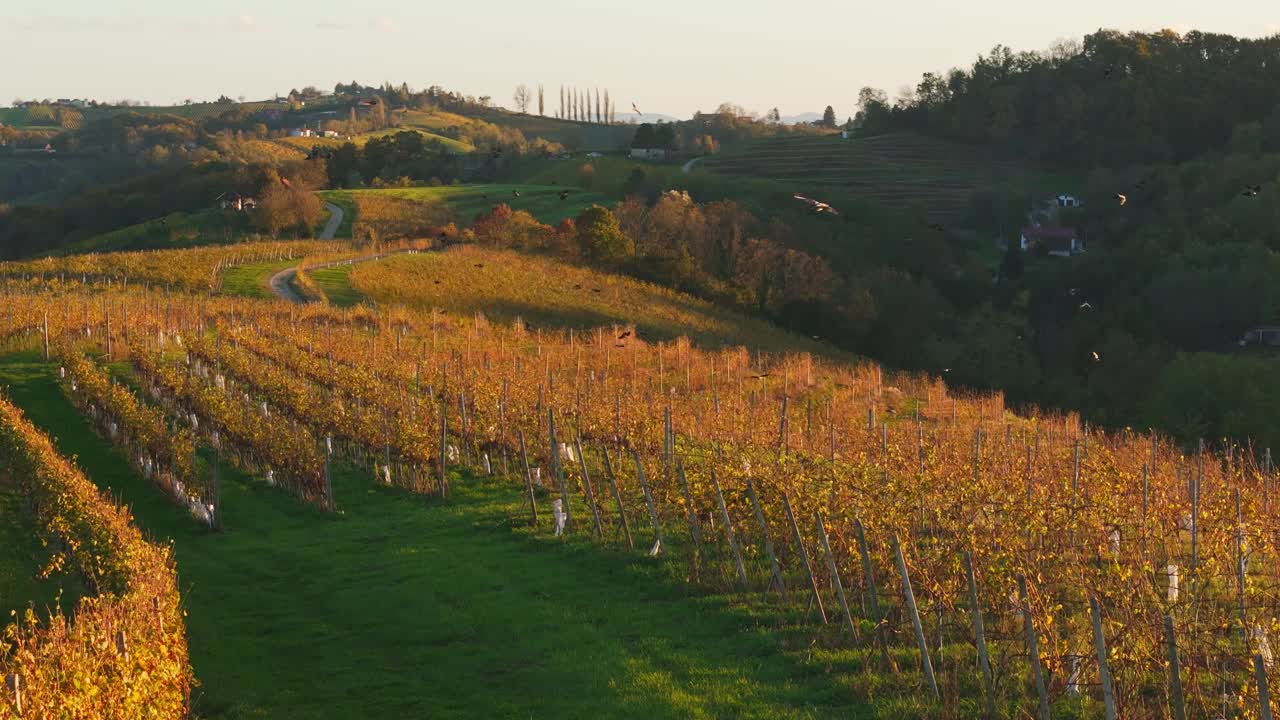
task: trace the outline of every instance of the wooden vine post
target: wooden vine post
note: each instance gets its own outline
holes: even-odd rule
[[[616,504],[619,517],[628,549],[635,549],[631,531],[620,492],[611,465],[608,448],[602,446],[601,452],[604,463],[605,473]]]
[[[1019,597],[1024,623],[1024,631],[1029,660],[1032,670],[1039,702],[1039,720],[1050,720],[1050,716],[1046,683],[1040,659],[1038,638],[1033,624],[1025,575],[1019,574],[1017,578]]]
[[[442,396],[440,407],[440,425],[438,471],[438,487],[442,500],[447,498],[447,426],[447,418],[448,406]]]
[[[873,621],[876,625],[877,642],[880,648],[883,667],[896,673],[897,669],[896,665],[888,651],[888,629],[885,623],[885,619],[881,612],[879,601],[879,594],[870,560],[869,548],[865,538],[864,528],[860,520],[855,518],[854,524],[856,537],[864,573],[864,582]]]
[[[1170,676],[1170,702],[1175,720],[1186,720],[1185,706],[1180,676],[1179,659],[1172,617],[1166,614],[1163,619],[1165,637]]]
[[[549,434],[549,454],[550,470],[557,483],[562,505],[562,510],[565,516],[564,529],[566,535],[572,528],[572,519],[563,468],[560,461],[559,449],[556,438],[555,418],[554,409],[548,408]]]
[[[1269,695],[1269,690],[1264,659],[1261,654],[1255,654],[1253,659],[1255,678],[1258,690],[1259,706],[1259,716],[1261,720],[1273,720],[1273,715]]]
[[[1090,606],[1095,648],[1098,662],[1100,680],[1102,687],[1106,720],[1117,720],[1117,711],[1112,680],[1109,667],[1101,618],[1100,604],[1096,596],[1090,595]]]
[[[600,515],[590,478],[585,456],[582,448],[580,435],[575,435],[575,448],[583,479],[584,487],[593,519],[594,531],[597,538],[603,538],[603,533]]]
[[[796,552],[800,556],[806,575],[808,579],[813,601],[816,607],[821,622],[825,625],[828,621],[818,585],[811,566],[806,549],[792,510],[787,492],[783,492],[782,496],[785,514],[792,529],[796,547]]]
[[[753,507],[754,512],[761,530],[764,547],[771,566],[772,583],[776,588],[784,604],[787,599],[786,589],[781,570],[770,536],[767,523],[752,479],[748,477],[747,482],[748,495]]]
[[[731,518],[730,518],[720,485],[713,468],[710,473],[725,531],[727,541],[734,559],[740,589],[745,590],[748,584],[748,579],[742,557],[736,541]]]
[[[820,538],[827,561],[829,573],[837,593],[838,600],[850,631],[855,638],[860,640],[860,635],[849,607],[835,558],[830,548],[828,535],[820,512],[815,510],[814,515]]]
[[[14,708],[17,715],[21,716],[23,712],[23,701],[21,676],[15,673],[6,674],[6,686],[13,698]]]
[[[702,547],[701,530],[698,520],[689,485],[683,467],[682,461],[677,457],[675,461],[676,473],[680,481],[686,508],[686,512],[690,528],[691,538],[694,545],[693,568],[693,577],[695,582],[699,580],[702,561]]]
[[[532,473],[529,465],[526,445],[523,430],[517,430],[517,434],[523,467],[526,493],[529,500],[532,524],[536,526],[538,519],[537,508],[535,494],[532,482]]]
[[[921,656],[923,672],[934,700],[940,700],[940,695],[933,669],[928,647],[906,565],[898,537],[895,532],[891,537],[891,543],[908,611],[911,618],[914,632]]]
[[[636,469],[637,477],[643,494],[654,531],[655,541],[649,552],[649,556],[656,556],[662,551],[663,541],[660,523],[655,504],[646,479],[641,461],[637,452],[633,448],[632,455]]]
[[[975,639],[980,669],[982,673],[987,716],[989,720],[993,720],[997,717],[994,698],[994,682],[988,654],[982,609],[979,600],[971,552],[965,551],[962,556],[965,567],[969,593],[970,608],[973,620]]]

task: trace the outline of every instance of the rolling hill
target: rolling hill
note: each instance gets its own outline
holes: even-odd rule
[[[555,224],[566,218],[573,217],[592,204],[608,204],[609,200],[605,195],[573,189],[568,199],[561,201],[558,194],[567,188],[549,185],[504,184],[450,186],[323,191],[319,194],[326,200],[355,211],[351,221],[344,220],[344,228],[349,229],[349,223],[359,219],[359,199],[379,196],[401,198],[427,203],[442,204],[450,209],[460,225],[467,226],[476,214],[486,212],[499,203],[505,203],[514,209],[527,211],[544,223]]]

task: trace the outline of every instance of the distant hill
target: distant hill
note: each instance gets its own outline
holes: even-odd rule
[[[820,112],[807,112],[802,114],[782,116],[781,121],[787,124],[812,123],[822,119],[823,114]]]

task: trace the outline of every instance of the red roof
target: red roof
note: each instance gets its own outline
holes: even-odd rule
[[[1074,229],[1059,227],[1043,227],[1030,227],[1022,229],[1022,235],[1030,240],[1053,239],[1060,239],[1069,240],[1076,237],[1076,233]]]

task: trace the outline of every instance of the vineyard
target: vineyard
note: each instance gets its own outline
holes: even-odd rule
[[[527,325],[518,304],[504,312],[450,314],[381,302],[377,311],[174,294],[138,285],[82,288],[29,272],[1,289],[0,344],[37,349],[68,370],[71,396],[131,455],[157,464],[157,483],[168,495],[187,474],[190,442],[210,448],[244,472],[322,512],[342,512],[347,501],[332,483],[336,468],[353,468],[375,484],[449,504],[461,466],[507,484],[522,499],[513,511],[532,532],[588,540],[620,551],[653,556],[700,593],[732,593],[803,625],[810,654],[855,658],[853,692],[891,694],[882,710],[902,716],[1271,717],[1266,685],[1280,605],[1280,530],[1275,519],[1276,474],[1269,450],[1208,443],[1187,451],[1152,433],[1100,433],[1071,416],[1012,414],[999,395],[957,395],[936,379],[824,360],[805,352],[764,353],[739,347],[701,350],[685,338],[659,339],[631,325],[561,332]],[[501,263],[499,255],[450,254],[392,259],[352,271],[354,285],[429,276],[433,262]],[[133,402],[86,365],[85,353],[129,368]],[[199,476],[186,503],[215,513],[218,478]],[[178,431],[157,441],[154,430],[166,422]]]
[[[851,194],[859,198],[898,208],[921,206],[940,216],[953,215],[965,209],[973,192],[979,188],[1016,179],[1029,180],[1027,169],[989,157],[978,149],[921,135],[898,133],[844,141],[838,136],[783,136],[761,140],[704,160],[703,168],[715,173],[761,177],[802,183],[803,187]]]

